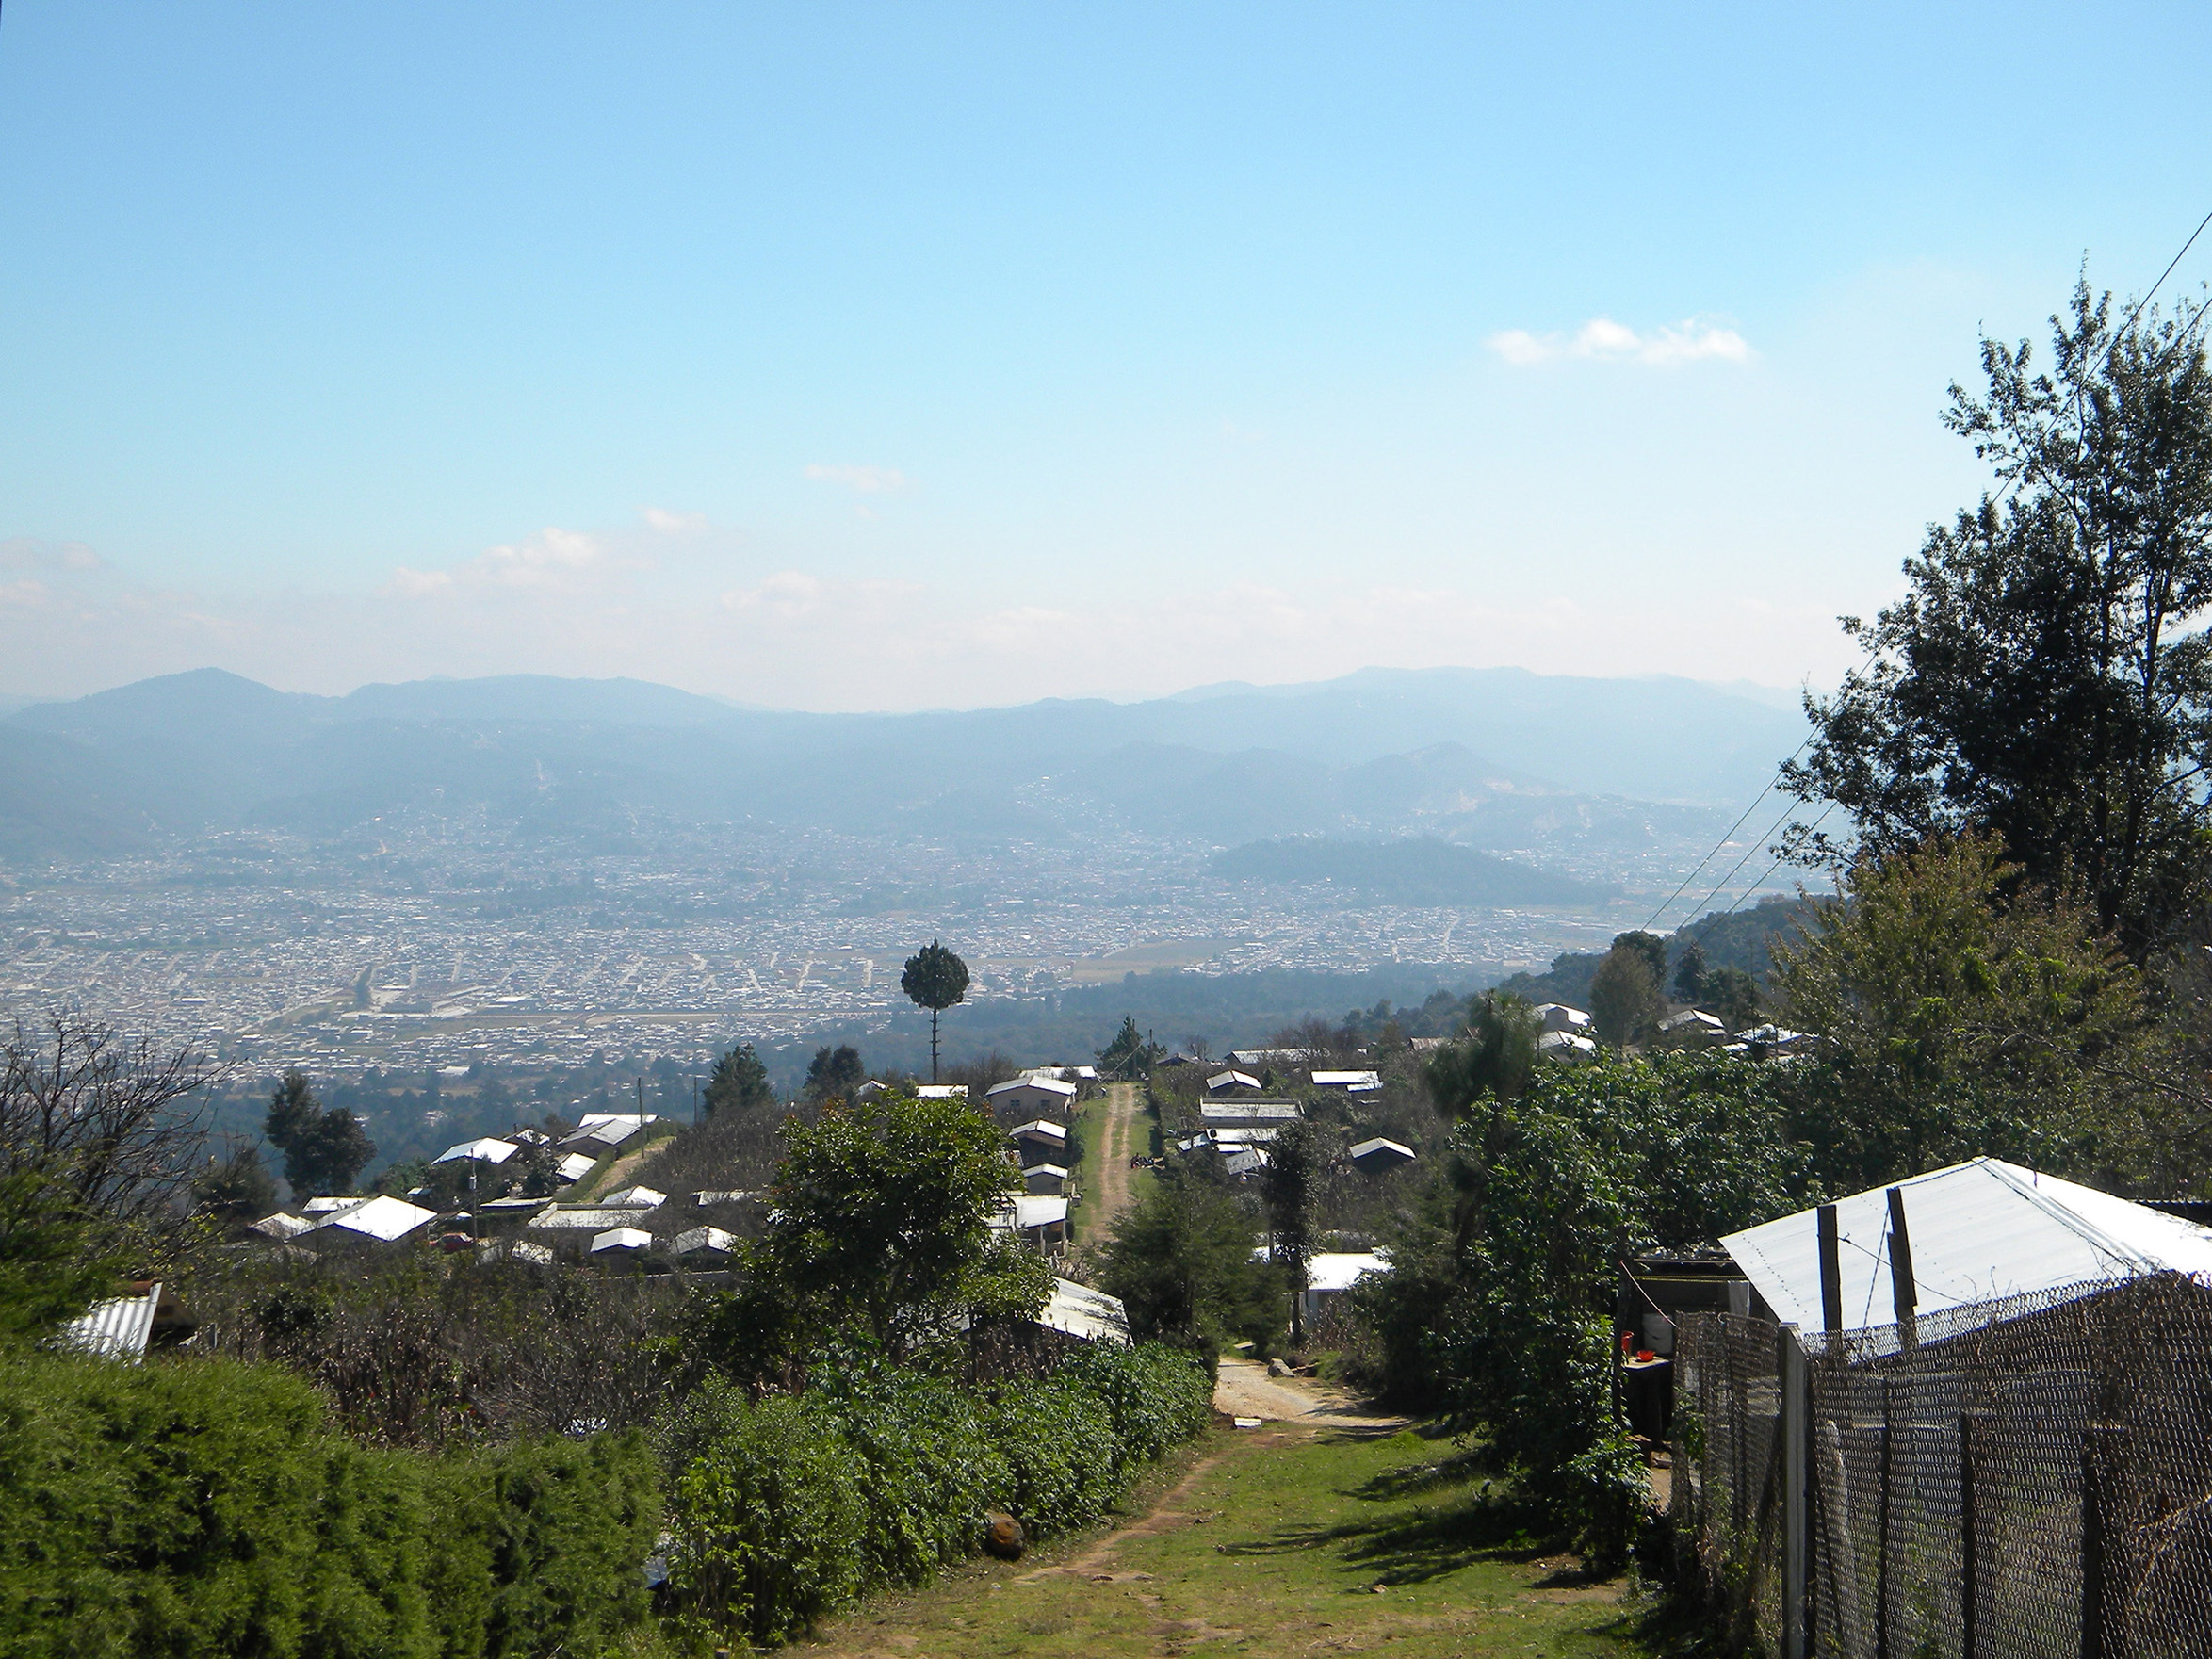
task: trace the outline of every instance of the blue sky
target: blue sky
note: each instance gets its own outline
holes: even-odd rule
[[[2139,292],[2212,204],[2211,12],[2201,7],[1826,8],[781,6],[77,6],[13,0],[0,43],[0,692],[63,694],[209,662],[304,691],[438,673],[634,674],[768,705],[898,708],[1318,677],[1370,663],[1516,663],[1545,671],[1830,681],[1848,660],[1832,618],[1882,604],[1927,522],[1972,500],[1982,474],[1935,419],[1948,381],[1974,373],[1977,330],[2040,336],[2087,253],[2093,283]],[[2168,292],[2212,277],[2208,235]]]

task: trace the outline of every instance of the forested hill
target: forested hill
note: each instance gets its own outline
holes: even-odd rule
[[[1809,920],[1817,901],[1776,896],[1736,913],[1714,913],[1667,936],[1669,979],[1693,937],[1703,951],[1707,969],[1740,968],[1765,983],[1772,968],[1771,946],[1778,939],[1793,938]],[[1518,973],[1503,981],[1497,988],[1535,1002],[1558,1002],[1586,1007],[1595,973],[1605,952],[1570,952],[1556,956],[1545,974]]]
[[[1429,838],[1367,842],[1305,838],[1251,843],[1216,855],[1212,872],[1228,879],[1287,885],[1326,884],[1357,902],[1374,904],[1452,907],[1569,906],[1600,903],[1618,890]]]

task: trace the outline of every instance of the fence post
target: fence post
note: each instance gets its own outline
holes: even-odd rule
[[[1781,1606],[1782,1659],[1808,1659],[1810,1649],[1807,1611],[1809,1583],[1808,1382],[1805,1357],[1796,1324],[1781,1325],[1777,1337],[1779,1411],[1777,1429],[1781,1468]]]
[[[2106,1507],[2100,1446],[2113,1431],[2106,1425],[2092,1425],[2084,1431],[2081,1456],[2081,1576],[2080,1652],[2083,1659],[2103,1659],[2106,1652]]]
[[[1889,1638],[1891,1494],[1893,1464],[1894,1428],[1891,1381],[1885,1377],[1881,1383],[1882,1412],[1878,1515],[1878,1564],[1875,1619],[1876,1623],[1875,1659],[1890,1659]]]
[[[1960,1591],[1960,1659],[1976,1659],[1977,1618],[1977,1531],[1975,1495],[1976,1476],[1973,1417],[1962,1411],[1959,1420],[1961,1571]]]

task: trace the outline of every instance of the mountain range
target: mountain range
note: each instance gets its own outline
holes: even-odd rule
[[[1423,833],[1479,846],[1524,846],[1545,835],[1644,837],[1657,825],[1700,834],[1717,810],[1750,797],[1803,736],[1802,717],[1768,702],[1682,679],[1567,678],[1510,670],[1366,670],[1336,680],[1281,687],[1219,686],[1153,701],[1049,700],[1006,708],[897,714],[820,714],[751,709],[648,682],[524,675],[366,686],[342,698],[286,693],[212,668],[154,678],[73,701],[32,705],[0,721],[0,855],[28,858],[128,853],[172,834],[252,824],[338,834],[390,810],[487,807],[524,833],[585,831],[648,810],[699,822],[738,821],[965,839],[1055,840],[1103,823],[1229,843],[1287,835]]]

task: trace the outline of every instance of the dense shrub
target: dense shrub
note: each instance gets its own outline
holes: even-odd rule
[[[0,1355],[0,1651],[33,1656],[297,1654],[435,1659],[587,1650],[647,1610],[640,1568],[658,1528],[652,1472],[639,1436],[516,1446],[496,1455],[446,1458],[354,1445],[332,1430],[315,1391],[276,1370],[219,1361],[128,1366],[47,1355]]]
[[[671,1580],[682,1614],[708,1633],[736,1629],[760,1644],[787,1640],[840,1604],[876,1586],[912,1584],[979,1547],[989,1510],[1009,1509],[1037,1537],[1093,1521],[1120,1495],[1134,1469],[1207,1426],[1211,1393],[1203,1365],[1187,1354],[1149,1345],[1089,1347],[1049,1378],[1005,1385],[989,1400],[914,1368],[845,1358],[817,1366],[805,1392],[753,1400],[719,1380],[703,1385],[662,1425],[659,1442],[673,1494]]]
[[[1003,1390],[993,1407],[992,1428],[1007,1467],[1001,1503],[1033,1536],[1043,1537],[1080,1526],[1098,1518],[1120,1492],[1118,1471],[1121,1455],[1111,1409],[1097,1392],[1065,1373],[1044,1380],[1017,1384]]]

